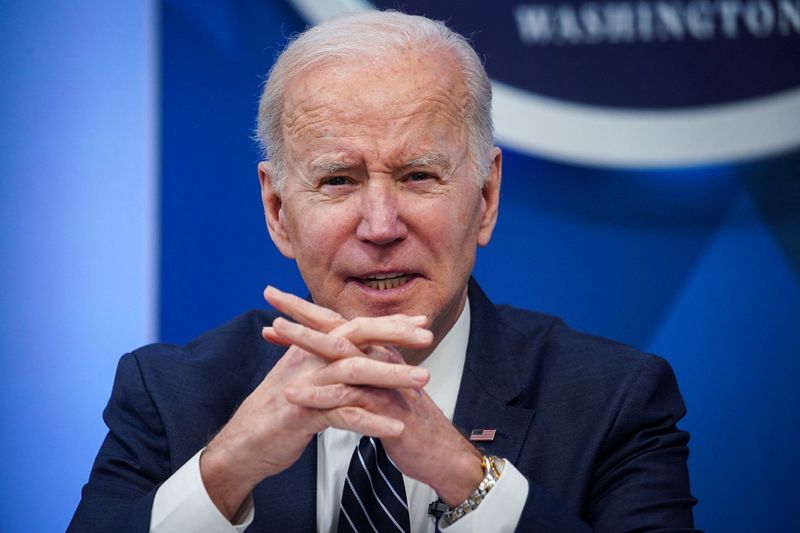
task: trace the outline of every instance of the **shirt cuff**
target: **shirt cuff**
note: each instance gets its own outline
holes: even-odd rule
[[[150,533],[173,533],[197,531],[212,533],[243,533],[252,522],[254,515],[254,507],[251,494],[234,517],[236,524],[231,524],[217,508],[209,496],[203,483],[200,470],[200,458],[204,447],[160,486],[155,495],[151,512]]]
[[[513,532],[516,528],[522,513],[527,497],[529,488],[527,479],[506,459],[505,465],[501,476],[476,509],[462,517],[454,523],[447,527],[440,518],[439,527],[442,532],[452,533],[484,532],[489,531],[501,533]]]

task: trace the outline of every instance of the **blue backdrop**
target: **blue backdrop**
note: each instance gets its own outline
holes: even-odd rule
[[[36,110],[49,101],[55,110],[32,122],[24,112],[2,125],[2,214],[3,288],[2,421],[7,430],[0,443],[0,531],[53,531],[65,528],[102,437],[101,410],[109,394],[115,361],[123,351],[153,339],[180,343],[246,309],[263,305],[260,294],[267,283],[296,292],[305,292],[295,268],[270,243],[263,222],[256,171],[258,153],[252,137],[260,83],[286,37],[307,25],[292,5],[281,0],[215,1],[165,0],[156,4],[157,19],[141,6],[109,10],[100,2],[41,14],[37,8],[3,8],[0,18],[20,43],[2,56],[4,71],[20,75],[2,84],[3,111]],[[475,276],[494,300],[561,315],[573,327],[617,339],[666,357],[675,368],[689,411],[682,426],[692,433],[690,464],[698,527],[714,531],[790,531],[800,499],[800,461],[796,452],[800,338],[800,152],[795,148],[762,157],[652,170],[589,166],[506,148],[499,225],[490,246],[479,253]],[[158,45],[159,136],[140,120],[157,108],[147,100],[147,46]],[[71,64],[57,78],[25,76],[29,58],[46,74],[80,53],[99,59]],[[148,189],[147,142],[159,143],[158,192]],[[507,75],[512,58],[487,54],[489,74]],[[38,171],[55,169],[67,156],[96,163],[64,173]],[[148,277],[149,264],[158,264],[158,293]],[[96,30],[89,45],[77,30],[82,25]],[[68,94],[92,94],[97,101],[75,103]],[[41,38],[44,21],[59,38]],[[550,84],[547,96],[558,95],[558,86]],[[436,14],[453,7],[439,1]],[[103,111],[94,121],[90,109]]]
[[[786,530],[795,522],[794,511],[800,502],[800,461],[795,444],[800,437],[797,421],[800,335],[800,152],[795,151],[744,163],[646,171],[590,168],[506,150],[500,220],[491,244],[479,254],[475,276],[494,300],[558,314],[576,328],[621,340],[667,358],[675,368],[689,411],[683,425],[692,434],[690,463],[693,491],[700,501],[695,516],[700,527],[720,531]],[[264,227],[255,168],[258,153],[251,139],[259,85],[286,36],[305,28],[306,22],[285,2],[240,2],[235,9],[218,3],[197,8],[193,2],[170,1],[162,8],[162,222],[160,335],[181,342],[247,307],[261,306],[260,290],[268,283],[294,291],[305,291],[294,268],[270,243]],[[490,76],[494,66],[512,59],[494,56],[487,59]],[[447,2],[434,3],[439,15]]]

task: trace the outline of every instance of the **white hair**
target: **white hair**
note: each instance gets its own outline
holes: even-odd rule
[[[442,22],[394,11],[367,11],[330,20],[313,27],[295,37],[280,55],[270,71],[260,99],[256,135],[265,158],[271,161],[273,168],[273,185],[281,193],[286,172],[285,145],[282,120],[286,87],[304,72],[316,67],[344,60],[388,59],[412,51],[428,53],[436,49],[450,52],[460,65],[467,94],[465,113],[469,139],[469,153],[473,167],[481,185],[485,183],[489,170],[489,160],[493,144],[493,129],[491,113],[491,85],[482,63],[474,50],[463,36],[451,30]]]

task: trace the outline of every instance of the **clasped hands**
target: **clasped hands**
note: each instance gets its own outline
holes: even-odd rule
[[[387,452],[402,473],[431,486],[446,503],[457,506],[476,488],[482,477],[479,452],[456,430],[422,388],[430,380],[427,370],[405,364],[396,348],[423,349],[433,343],[433,334],[426,329],[427,317],[400,315],[346,319],[335,312],[269,286],[264,292],[265,299],[275,308],[293,320],[278,318],[262,331],[263,339],[289,348],[251,395],[247,397],[231,419],[209,444],[201,457],[201,474],[209,496],[224,515],[230,520],[257,483],[290,467],[300,456],[312,437],[327,427],[334,427],[381,438]]]

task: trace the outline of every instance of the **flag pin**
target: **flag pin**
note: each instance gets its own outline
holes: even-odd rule
[[[469,439],[471,441],[493,441],[495,437],[496,431],[495,429],[472,429]]]

